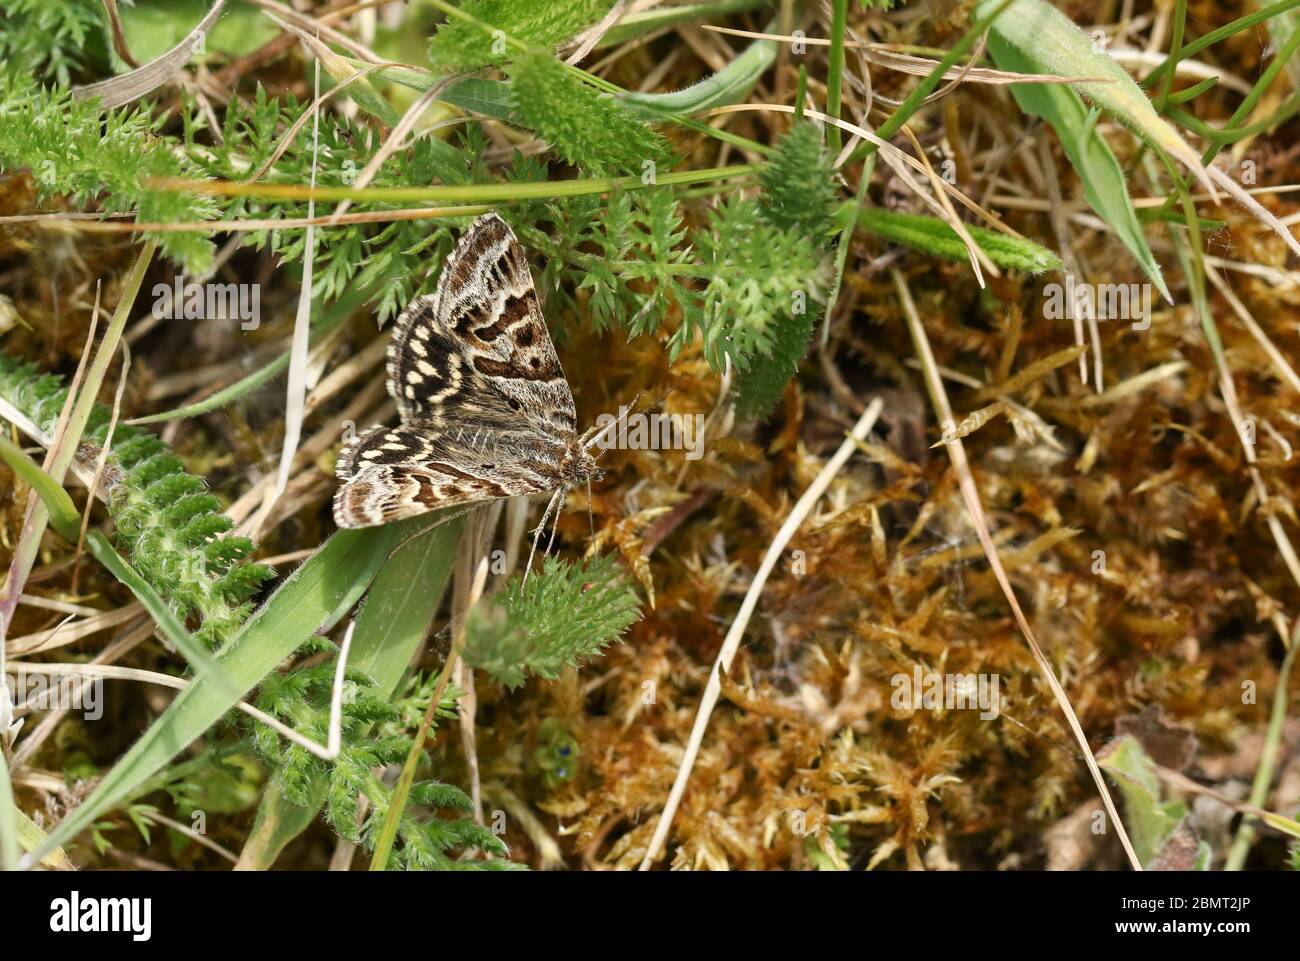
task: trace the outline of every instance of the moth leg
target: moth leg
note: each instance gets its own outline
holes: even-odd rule
[[[552,532],[546,548],[545,554],[549,555],[552,549],[558,529],[558,524],[563,508],[563,502],[556,509],[553,521]],[[557,496],[562,495],[567,495],[568,488],[564,487],[557,491]]]
[[[534,537],[528,560],[524,572],[522,583],[526,583],[527,579],[531,572],[533,561],[541,534],[544,532],[546,522],[560,494],[564,492],[564,487],[556,490],[548,502],[537,527],[534,531]]]

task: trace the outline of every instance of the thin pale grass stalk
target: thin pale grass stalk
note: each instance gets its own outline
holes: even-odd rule
[[[645,183],[640,175],[569,180],[419,187],[321,187],[293,184],[248,183],[216,180],[200,180],[172,177],[150,179],[145,184],[153,188],[192,192],[200,195],[329,201],[364,200],[392,203],[410,202],[499,203],[538,199],[555,199],[705,182],[756,174],[760,168],[754,163],[697,170],[674,171],[657,175],[654,185]],[[220,222],[204,222],[209,230],[214,223],[219,227]]]
[[[269,514],[271,509],[286,489],[301,435],[305,409],[308,350],[310,343],[310,324],[312,304],[312,287],[316,242],[315,227],[308,226],[305,233],[301,286],[290,352],[285,417],[285,434],[274,488],[268,494],[260,511],[257,530]],[[312,160],[310,182],[314,189],[317,176],[319,144],[319,114],[314,112],[312,130]],[[318,58],[314,63],[314,94],[319,99],[321,65]],[[315,200],[308,200],[308,220],[314,216]]]
[[[1288,709],[1288,681],[1300,647],[1300,618],[1298,618],[1280,668],[1264,744],[1252,783],[1249,804],[1258,810],[1265,806],[1279,754],[1279,750]],[[1255,836],[1254,817],[1246,816],[1238,828],[1224,866],[1225,872],[1242,870]]]
[[[986,286],[981,268],[986,269],[994,277],[1001,277],[1001,272],[979,245],[975,243],[965,225],[958,216],[942,186],[943,181],[935,171],[926,152],[908,125],[904,124],[901,129],[911,144],[923,166],[933,188],[937,200],[944,212],[943,219],[953,228],[966,246],[978,284],[983,290]]]
[[[577,48],[570,56],[565,59],[565,63],[571,66],[575,66],[579,63],[590,53],[609,30],[615,26],[627,10],[630,0],[618,0],[600,21],[578,38],[579,44]]]
[[[772,541],[751,581],[740,608],[725,638],[713,665],[672,787],[640,865],[640,870],[647,870],[656,859],[666,840],[674,816],[683,796],[722,688],[721,674],[728,673],[767,580],[786,548],[827,488],[874,426],[884,406],[878,397],[870,403],[849,434],[796,503]]]
[[[151,618],[146,616],[139,619],[126,629],[106,647],[96,654],[90,663],[102,665],[114,664],[141,644],[155,635],[156,627]],[[13,762],[16,768],[26,765],[48,738],[53,735],[69,712],[66,707],[45,712],[45,716],[26,735],[13,756]],[[90,680],[82,680],[83,685]]]
[[[303,29],[314,32],[324,39],[348,50],[358,57],[370,63],[381,63],[381,58],[374,51],[343,33],[334,29],[322,20],[298,11],[287,5],[270,0],[248,0],[254,5],[277,15],[284,20],[290,22]]]
[[[42,596],[23,593],[19,599],[19,604],[51,611],[85,617],[100,613],[97,609],[84,605],[80,605]]]
[[[1010,412],[1032,424],[1036,432],[1037,437],[1059,452],[1065,453],[1065,448],[1053,435],[1053,426],[1046,421],[1035,411],[1014,400],[1009,394],[998,392],[999,385],[987,385],[979,379],[939,365],[938,371],[945,379],[975,389],[977,393],[971,398],[974,403],[990,399],[1001,404]],[[904,361],[907,366],[921,370],[921,363],[912,357]],[[943,446],[941,441],[930,447]]]
[[[236,708],[322,760],[331,762],[338,757],[341,741],[342,700],[347,659],[352,639],[353,622],[349,624],[340,649],[332,690],[327,743],[322,745],[294,730],[273,716],[242,700],[234,704]],[[192,680],[158,672],[106,664],[27,662],[14,661],[7,668],[12,673],[19,672],[44,675],[65,676],[79,675],[94,678],[135,681],[183,690],[191,685]]]
[[[361,189],[368,187],[383,165],[403,144],[403,140],[413,129],[425,112],[451,83],[453,78],[446,78],[431,87],[411,104],[368,163],[357,175],[354,186]],[[348,211],[352,201],[344,199],[329,220],[329,226],[337,226],[339,218]]]
[[[390,803],[376,841],[369,869],[373,871],[387,870],[388,862],[423,749],[450,678],[456,668],[465,639],[467,616],[482,596],[488,571],[488,558],[481,555],[476,566],[470,548],[471,538],[464,538],[461,542],[456,575],[462,581],[466,572],[473,570],[471,586],[468,591],[466,606],[461,610],[453,612],[452,631],[452,645],[418,733],[409,752],[390,799]]]
[[[498,804],[513,818],[514,822],[528,837],[532,843],[543,871],[563,869],[566,863],[559,846],[528,803],[524,801],[501,782],[490,782],[484,786],[485,796],[491,801]]]
[[[169,233],[202,232],[213,233],[297,229],[330,225],[331,214],[309,218],[270,218],[210,221],[160,223],[136,222],[109,222],[61,219],[63,214],[51,220],[34,222],[35,226],[51,229],[69,228],[91,233]],[[415,208],[399,210],[347,213],[340,218],[339,224],[366,224],[476,216],[494,209],[486,205],[461,205],[448,207]]]
[[[949,67],[942,72],[941,79],[962,81],[993,85],[1007,85],[1023,83],[1036,83],[1062,85],[1081,82],[1110,83],[1110,78],[1074,78],[1050,74],[1027,74],[977,67],[968,64],[960,67]],[[845,48],[861,51],[870,63],[915,76],[927,76],[940,61],[894,52],[891,44],[847,40],[842,43]],[[809,46],[822,46],[833,47],[833,39],[810,37],[752,31],[703,23],[700,29],[736,37],[772,40],[787,44],[800,43]],[[971,62],[979,60],[977,55]]]
[[[152,810],[142,814],[144,821],[151,823],[158,823],[188,837],[193,841],[206,848],[233,864],[238,862],[237,857],[226,848],[195,830],[191,826],[161,814],[157,810]]]
[[[121,343],[123,359],[109,422],[105,434],[105,438],[98,457],[83,513],[79,535],[75,553],[78,560],[83,556],[86,535],[94,502],[112,446],[113,437],[119,420],[122,401],[130,368],[130,351],[125,339]],[[74,567],[71,593],[77,594],[77,576],[80,571],[79,565]]]
[[[1286,383],[1300,395],[1300,377],[1285,357],[1254,319],[1250,312],[1236,295],[1223,277],[1206,262],[1204,273],[1228,303],[1242,324],[1255,339],[1268,357],[1274,369],[1282,381]]]
[[[139,602],[132,602],[121,607],[108,611],[98,611],[92,616],[77,620],[66,619],[55,627],[10,639],[7,642],[8,653],[24,656],[69,645],[101,632],[124,624],[146,611]]]
[[[994,575],[1007,599],[1017,623],[1043,676],[1064,714],[1096,784],[1109,818],[1134,871],[1143,870],[1079,721],[1049,662],[1045,656],[1019,604],[990,533],[970,466],[960,439],[946,444],[967,510]],[[890,269],[907,324],[919,357],[934,411],[940,423],[953,422],[953,413],[924,328],[905,279],[895,267]]]

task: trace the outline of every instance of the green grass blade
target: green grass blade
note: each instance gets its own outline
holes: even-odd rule
[[[775,60],[778,50],[778,42],[771,40],[755,40],[739,55],[719,71],[688,87],[673,92],[653,94],[626,92],[619,97],[621,101],[642,115],[659,116],[669,119],[674,115],[686,116],[704,110],[737,102],[743,99]]]
[[[16,809],[18,841],[25,852],[31,852],[46,842],[47,834],[20,809]],[[71,871],[76,869],[62,848],[56,848],[43,857],[40,863],[50,869]]]
[[[0,746],[0,870],[12,871],[17,869],[20,846],[18,813],[8,769],[8,760]]]
[[[217,654],[218,659],[239,695],[246,694],[314,633],[331,628],[359,600],[393,549],[428,521],[423,519],[369,529],[336,531],[313,556],[298,568]],[[132,791],[221,719],[238,700],[208,684],[194,684],[183,690],[153,725],[101,780],[96,790],[59,825],[36,855],[43,856],[55,847],[68,844],[104,813],[121,803]]]
[[[967,249],[957,232],[944,221],[930,216],[899,213],[875,207],[865,207],[858,210],[857,225],[863,230],[915,249],[956,261],[968,262]],[[1036,274],[1061,267],[1061,260],[1053,251],[1031,241],[967,224],[967,229],[975,243],[1000,267]],[[852,215],[853,204],[842,205],[836,219]]]
[[[1147,142],[1179,161],[1200,178],[1204,178],[1200,158],[1178,132],[1158,115],[1149,99],[1124,69],[1102,50],[1095,48],[1092,39],[1065,15],[1044,0],[1013,0],[992,26],[990,37],[999,39],[1016,50],[1035,72],[1082,79],[1071,87],[1088,100],[1096,103],[1126,124]],[[978,0],[977,13],[984,17],[997,9],[1004,0]],[[1090,82],[1081,78],[1101,78],[1106,82]]]
[[[62,487],[5,435],[0,434],[0,459],[37,493],[49,513],[50,524],[57,533],[75,543],[79,535],[80,517],[71,498]]]
[[[1016,84],[1011,87],[1012,95],[1022,110],[1047,121],[1055,131],[1069,160],[1080,177],[1088,203],[1128,249],[1166,300],[1171,298],[1159,265],[1149,247],[1128,190],[1123,169],[1094,124],[1088,124],[1089,110],[1077,93],[1062,85]],[[1022,73],[1034,73],[1034,64],[995,31],[989,36],[988,49],[999,69]]]
[[[461,525],[456,520],[412,539],[393,553],[373,582],[354,628],[349,667],[370,675],[380,696],[391,696],[424,637],[442,599],[455,556]],[[307,805],[294,804],[285,797],[277,775],[269,784],[237,866],[241,870],[268,870],[286,845],[310,825],[326,800],[327,778],[316,778],[309,790],[314,802]]]

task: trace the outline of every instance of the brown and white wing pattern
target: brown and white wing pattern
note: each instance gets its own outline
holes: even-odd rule
[[[388,354],[388,385],[404,422],[440,425],[450,422],[510,425],[517,429],[524,423],[543,434],[574,434],[577,419],[572,395],[545,324],[524,251],[510,227],[497,214],[486,214],[474,222],[445,263],[436,294],[415,299],[399,317]]]
[[[340,528],[357,528],[383,524],[431,511],[509,496],[547,492],[561,483],[560,466],[564,451],[559,444],[533,447],[525,458],[493,441],[490,432],[436,434],[424,428],[405,426],[373,428],[359,437],[341,456],[335,471],[341,482],[334,499],[334,518]]]
[[[495,214],[487,214],[473,223],[447,261],[434,296],[415,299],[400,316],[387,354],[387,387],[397,404],[402,424],[394,428],[374,427],[349,445],[338,460],[334,516],[340,528],[373,526],[439,509],[516,495],[545,492],[575,482],[573,464],[578,445],[573,398],[546,328],[523,249],[508,225]],[[585,458],[583,480],[595,469]]]

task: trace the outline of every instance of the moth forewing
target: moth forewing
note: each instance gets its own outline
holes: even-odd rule
[[[399,408],[400,425],[370,428],[341,453],[336,472],[341,483],[334,500],[334,516],[340,528],[370,527],[435,510],[515,495],[554,492],[546,513],[569,488],[585,484],[601,473],[577,437],[574,400],[545,324],[523,249],[509,226],[494,213],[475,220],[446,261],[434,295],[415,298],[398,318],[387,355],[387,388]]]

